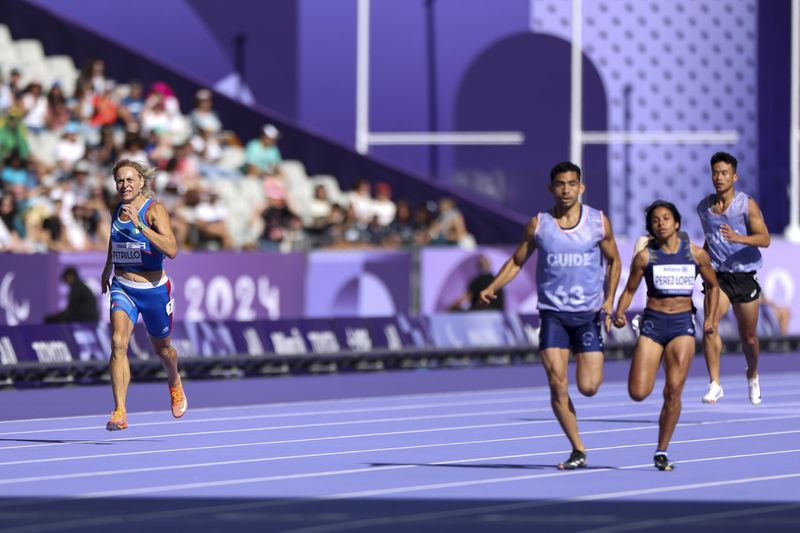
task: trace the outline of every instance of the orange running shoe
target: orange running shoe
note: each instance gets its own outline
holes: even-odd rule
[[[126,429],[128,426],[127,422],[126,413],[121,411],[116,410],[112,412],[111,419],[107,422],[106,429],[109,431],[117,431]]]
[[[184,415],[188,407],[188,403],[181,384],[177,387],[169,387],[171,399],[171,408],[173,417],[180,418]]]

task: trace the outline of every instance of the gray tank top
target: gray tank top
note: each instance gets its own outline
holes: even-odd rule
[[[731,204],[722,214],[717,214],[712,211],[715,195],[711,195],[701,200],[697,207],[697,212],[702,224],[709,254],[714,270],[718,272],[749,272],[756,271],[762,264],[761,254],[757,247],[731,242],[722,238],[719,228],[724,224],[728,224],[737,234],[748,235],[747,223],[749,210],[749,196],[741,191],[737,191]]]
[[[603,288],[605,273],[599,243],[604,237],[604,228],[602,212],[583,204],[579,223],[573,228],[565,230],[560,227],[550,213],[539,213],[535,239],[538,249],[537,268],[538,310],[544,310],[575,312],[599,311],[603,301]]]

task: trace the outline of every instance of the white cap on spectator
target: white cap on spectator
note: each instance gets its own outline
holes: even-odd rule
[[[199,99],[209,99],[213,96],[210,90],[203,88],[204,89],[199,89],[196,93],[196,98]]]
[[[280,131],[272,124],[266,124],[262,129],[262,133],[267,137],[271,139],[277,139],[280,135]]]

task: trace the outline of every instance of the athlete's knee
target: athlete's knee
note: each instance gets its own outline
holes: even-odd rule
[[[601,382],[597,381],[591,381],[587,382],[578,382],[578,389],[581,394],[587,397],[591,397],[597,394],[599,390]]]
[[[566,376],[557,376],[549,375],[549,385],[551,393],[551,396],[564,396],[568,395],[568,384]]]
[[[644,387],[639,385],[629,384],[628,389],[629,397],[636,402],[640,402],[646,399],[649,395],[651,391]]]
[[[753,334],[748,333],[743,335],[741,339],[744,349],[756,349],[759,345],[759,341],[757,336],[754,332]]]
[[[111,341],[112,341],[112,348],[111,352],[112,357],[117,358],[123,358],[127,356],[129,337],[121,333],[113,333]]]
[[[678,387],[673,385],[667,384],[664,389],[663,394],[665,405],[679,406],[681,402],[682,387]]]
[[[156,351],[159,357],[163,359],[171,359],[177,357],[177,353],[175,349],[171,346],[162,346],[158,347]]]

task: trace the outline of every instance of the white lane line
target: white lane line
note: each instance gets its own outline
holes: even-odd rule
[[[248,433],[254,432],[271,431],[281,428],[283,426],[262,426],[253,428],[242,428],[189,432],[114,438],[110,439],[105,439],[89,442],[100,442],[105,443],[123,441],[136,441],[160,438],[183,437],[208,435]],[[0,447],[0,452],[4,450],[60,446],[73,445],[82,443],[68,442],[58,442],[54,443],[50,443],[19,445]],[[612,402],[614,403],[596,404],[584,406],[583,409],[599,409],[609,407],[618,407],[630,405],[630,402]],[[551,408],[549,407],[533,408],[526,411],[528,413],[547,412],[551,412]],[[552,423],[553,419],[544,421],[534,421],[538,423]],[[530,424],[535,422],[529,421],[523,421],[518,424],[526,423]],[[496,402],[499,403],[519,403],[519,401],[511,402]],[[363,412],[370,412],[370,410],[364,410]],[[474,426],[477,427],[488,427],[486,426]],[[177,424],[173,420],[172,424]]]
[[[456,397],[467,396],[473,398],[477,396],[500,394],[529,394],[547,390],[547,385],[521,388],[496,389],[472,391],[445,392],[382,396],[343,398],[324,400],[314,400],[291,402],[282,402],[196,408],[192,408],[192,412],[225,411],[230,410],[280,408],[301,406],[300,407],[319,405],[373,402],[387,400],[397,401],[431,399],[446,397]],[[31,422],[88,419],[108,416],[108,412],[91,415],[83,415],[4,420],[0,420],[0,425]],[[135,411],[136,416],[142,415],[163,414],[165,410]]]
[[[277,441],[262,441],[251,443],[241,443],[149,450],[103,454],[93,454],[89,455],[31,459],[0,462],[0,466],[29,464],[103,458],[194,451],[246,447],[275,444]],[[451,418],[493,414],[506,414],[521,411],[528,414],[537,410],[525,409],[521,410],[495,411],[488,412],[446,415],[436,415],[413,417],[374,419],[310,424],[283,426],[274,426],[268,429],[274,430],[321,427],[339,425],[344,425],[413,420]],[[628,413],[624,414],[598,415],[591,417],[580,418],[580,422],[590,422],[595,420],[616,419],[641,417],[644,413]],[[550,420],[530,421],[531,425],[548,424],[554,424],[558,421],[554,418]],[[706,411],[704,409],[684,410],[684,414]],[[758,420],[771,420],[775,417],[762,417]],[[791,419],[800,415],[790,415]],[[776,419],[784,419],[783,415]],[[539,409],[544,411],[549,409]]]
[[[503,399],[509,394],[529,395],[536,393],[548,394],[548,386],[540,386],[504,388],[486,390],[430,393],[367,397],[343,398],[338,399],[272,403],[196,408],[192,408],[191,412],[216,412],[232,410],[261,409],[269,409],[290,407],[371,402],[418,400],[429,398],[454,398],[465,396],[472,398],[479,396],[503,395]],[[22,423],[103,418],[108,417],[108,412],[91,415],[85,415],[4,420],[0,420],[0,425]],[[784,383],[794,386],[800,378],[800,373],[784,373],[770,377],[768,384]],[[703,378],[689,378],[683,391],[685,395],[694,392],[703,392],[708,383]],[[627,391],[617,391],[615,385],[624,384],[616,381],[606,383],[605,388],[615,387],[605,396],[627,396]],[[128,413],[132,416],[155,415],[165,414],[165,409],[155,411],[142,411]],[[793,390],[785,392],[769,394],[769,398],[780,396],[789,396],[797,393]],[[573,383],[570,387],[570,394],[580,400],[581,396],[576,391]],[[708,408],[720,410],[730,405],[730,401],[725,404],[718,405]],[[657,382],[654,390],[658,390],[663,384],[661,377]],[[768,404],[762,404],[759,409],[767,408]],[[769,390],[774,391],[777,387],[771,386]],[[550,396],[542,396],[546,401]],[[531,401],[540,399],[531,397]],[[95,429],[95,425],[88,428]]]
[[[317,416],[355,414],[378,412],[386,412],[410,410],[491,405],[526,402],[526,399],[512,398],[504,398],[489,400],[474,400],[453,402],[427,403],[382,407],[382,406],[345,409],[331,409],[315,411],[280,413],[197,419],[188,418],[181,420],[181,426],[193,423],[201,423],[267,419],[309,416]],[[17,431],[0,433],[0,436],[6,436],[90,430],[98,429],[97,424],[92,426],[78,427],[54,428]],[[137,423],[136,427],[145,427],[175,424],[174,420]]]
[[[280,444],[324,440],[392,435],[468,429],[477,429],[493,427],[505,427],[529,424],[530,425],[549,423],[554,423],[553,419],[544,420],[512,422],[486,425],[460,426],[452,428],[431,428],[427,429],[339,436],[333,436],[276,441],[275,442]],[[244,428],[163,434],[132,437],[123,437],[86,442],[96,442],[107,443],[118,442],[143,441],[161,438],[186,437],[250,433],[278,430],[282,426],[265,426],[267,427]],[[4,450],[37,448],[83,444],[80,442],[57,442],[51,443],[28,444],[0,447],[0,453]],[[630,402],[615,402],[617,403],[595,404],[582,406],[582,410],[612,407],[629,406]],[[739,419],[743,421],[759,420],[758,421],[796,418],[800,415],[788,415],[768,417],[761,416],[754,418]],[[528,412],[550,412],[549,407],[530,409]],[[691,423],[695,425],[706,424],[715,424],[717,421]],[[625,427],[624,432],[631,429]],[[644,425],[643,429],[650,427]],[[645,413],[639,413],[640,416]]]
[[[112,476],[150,472],[157,472],[223,466],[281,461],[369,453],[455,446],[525,440],[552,437],[548,436],[524,437],[418,445],[331,452],[323,452],[307,454],[260,458],[242,459],[177,465],[159,466],[50,475],[0,479],[0,485],[8,485],[20,483]],[[800,430],[785,431],[717,437],[676,441],[671,444],[680,444],[785,435],[799,433]],[[558,451],[533,453],[448,461],[433,464],[432,465],[529,457],[559,453],[566,453],[563,449]],[[654,445],[651,441],[647,443],[611,446],[588,449],[590,452],[614,450]],[[764,452],[755,455],[768,455],[775,452]],[[788,450],[794,452],[800,450]]]
[[[287,500],[264,502],[252,502],[201,507],[132,515],[124,518],[128,521],[140,521],[189,515],[195,516],[199,513],[207,513],[251,509],[260,509],[290,505],[307,502],[307,497]],[[477,507],[432,513],[427,513],[403,517],[405,521],[416,521],[479,513],[537,507],[567,503],[569,499],[531,503],[528,502]],[[99,523],[107,523],[109,517],[99,519],[95,518],[19,527],[9,530],[18,533],[26,532],[30,533],[57,530],[67,527],[87,526]],[[697,462],[746,457],[757,455],[771,455],[783,453],[789,453],[800,450],[788,450],[746,455],[685,460],[680,462]],[[559,475],[579,475],[613,471],[613,469],[592,470],[541,474],[528,477],[553,477]],[[31,499],[15,502],[18,506],[24,504],[43,504],[42,499]],[[348,492],[322,497],[326,499],[349,499]],[[652,467],[650,463],[640,465],[631,465],[620,468],[629,469]],[[382,470],[412,467],[417,465],[402,465],[397,468],[391,467],[377,467]],[[566,452],[562,450],[558,452],[542,452],[535,454],[528,454],[527,456],[541,455]],[[456,460],[454,461],[443,461],[439,464],[466,462],[468,460]],[[493,457],[473,460],[497,460],[504,457]],[[395,521],[398,517],[386,519],[371,519],[383,521]],[[103,496],[91,496],[87,494],[80,496],[85,499]],[[651,442],[640,446],[652,446]],[[61,501],[55,498],[50,501]],[[376,467],[368,471],[376,471]],[[672,443],[677,444],[679,440]]]
[[[587,496],[561,500],[530,502],[477,507],[390,517],[382,517],[352,521],[348,523],[340,523],[286,530],[282,533],[321,533],[378,526],[388,524],[406,523],[435,520],[460,516],[466,516],[483,513],[527,509],[567,504],[577,501],[585,501],[611,499],[623,497],[619,491],[612,493],[601,493]],[[713,482],[678,485],[649,489],[650,494],[662,493],[759,482],[800,478],[800,473],[755,477]],[[512,481],[556,476],[564,473],[524,476],[516,476],[507,480]],[[586,475],[605,472],[610,470],[590,470],[567,473],[567,475]],[[344,495],[333,495],[323,499],[350,499],[357,496]],[[623,469],[641,468],[647,466],[652,468],[652,464],[621,467]],[[726,459],[721,457],[715,458],[697,459],[692,461],[709,461]],[[482,480],[483,483],[477,482],[474,484],[487,484],[496,480]],[[441,483],[436,487],[432,484],[428,487],[443,488]]]
[[[171,491],[180,491],[192,489],[257,483],[269,481],[292,479],[294,474],[287,475],[254,477],[204,482],[188,483],[147,487],[135,489],[123,489],[89,494],[92,497],[127,496]],[[743,438],[752,438],[773,435],[800,433],[800,430],[781,432],[775,432],[767,434],[753,434],[745,436],[731,436],[720,438],[700,439],[696,442],[711,442],[717,440],[723,440]],[[415,464],[413,465],[396,465],[385,467],[375,467],[337,471],[331,472],[341,472],[346,474],[423,466]],[[366,491],[357,493],[354,497],[369,497],[383,495],[385,490],[392,491],[397,489],[382,489],[378,491]],[[561,433],[552,435],[527,437],[531,440],[541,438],[562,437]],[[153,467],[145,471],[171,470],[177,467],[167,466],[169,467]],[[445,461],[429,463],[433,465],[455,463],[460,461]],[[465,481],[452,486],[463,486],[459,484],[466,483],[468,487],[476,481]],[[325,471],[316,473],[321,476],[329,476],[331,471]],[[470,460],[461,460],[463,462],[487,460],[491,458],[482,458]],[[315,473],[296,474],[303,478],[310,476]],[[262,460],[255,459],[242,462],[265,462]],[[444,488],[450,487],[450,484],[435,484]],[[201,466],[217,466],[213,462]],[[727,456],[724,458],[731,458],[746,457],[742,456]],[[194,465],[182,465],[181,468],[190,468]],[[510,478],[498,478],[502,479],[517,480],[517,476]],[[231,464],[228,462],[218,462],[218,464]],[[606,449],[616,449],[619,447],[615,446]],[[518,479],[528,479],[527,475]],[[538,454],[522,455],[524,456],[534,456]],[[106,475],[103,471],[97,475]],[[653,446],[652,442],[645,445]],[[427,444],[419,447],[429,447]],[[611,469],[597,469],[606,471]],[[393,492],[386,492],[386,494],[393,494]],[[800,450],[791,450],[795,453]],[[81,474],[77,475],[81,477],[86,477]],[[647,466],[653,466],[649,462]],[[498,481],[486,481],[494,483]],[[766,453],[753,455],[762,455]]]
[[[485,400],[477,400],[368,407],[358,408],[276,413],[208,418],[185,418],[180,421],[181,426],[193,423],[207,423],[284,418],[306,416],[317,416],[399,411],[421,409],[493,405],[511,403],[532,402],[541,402],[549,400],[549,395],[540,397],[501,398]],[[99,425],[88,426],[38,429],[0,432],[0,437],[41,434],[76,431],[97,430]],[[771,412],[780,407],[796,409],[800,402],[774,402],[770,404],[771,409],[759,407],[759,412]],[[576,401],[580,410],[607,407],[617,407],[621,403],[585,404],[586,399]],[[707,412],[737,412],[741,410],[740,406],[706,406]],[[146,427],[176,424],[173,419],[160,421],[135,423],[136,427]],[[605,396],[610,399],[616,397],[627,398],[627,391],[612,391]],[[643,407],[659,400],[654,396],[644,403],[632,404],[626,400],[625,405],[639,405]],[[775,394],[771,396],[796,396],[796,391]],[[550,411],[549,407],[545,409],[532,409],[531,412]],[[0,448],[0,452],[4,449],[19,449],[15,446]],[[129,414],[129,419],[139,415]],[[59,444],[72,444],[70,443],[55,443]]]
[[[218,448],[230,447],[231,448],[252,445],[273,445],[361,438],[396,435],[400,435],[489,428],[547,424],[555,423],[555,419],[549,420],[524,421],[478,425],[384,432],[327,436],[271,441],[260,443],[238,443],[227,445],[217,445]],[[281,426],[173,434],[111,439],[100,442],[147,440],[157,438],[195,436],[204,435],[258,432],[278,430]],[[680,423],[675,427],[686,427],[757,421],[762,422],[770,420],[778,420],[800,418],[800,415],[786,415],[767,417],[763,416],[734,419]],[[652,425],[592,431],[582,431],[583,435],[632,431],[652,429]],[[59,446],[63,446],[75,443],[48,443],[5,447],[0,450]],[[143,453],[168,453],[170,450],[151,450]],[[546,438],[562,435],[553,433],[552,435],[539,436],[535,438]],[[620,415],[620,417],[633,416],[641,416],[641,412],[631,415]],[[194,449],[215,449],[214,445]],[[610,415],[605,414],[594,418],[604,419]],[[606,404],[605,407],[612,406],[617,406],[621,404]],[[52,458],[49,460],[65,460],[62,458]],[[16,462],[7,462],[2,464],[19,464]],[[138,452],[127,452],[132,456]],[[101,454],[93,457],[103,457]],[[550,408],[541,408],[546,411]],[[113,456],[112,453],[105,456]]]

